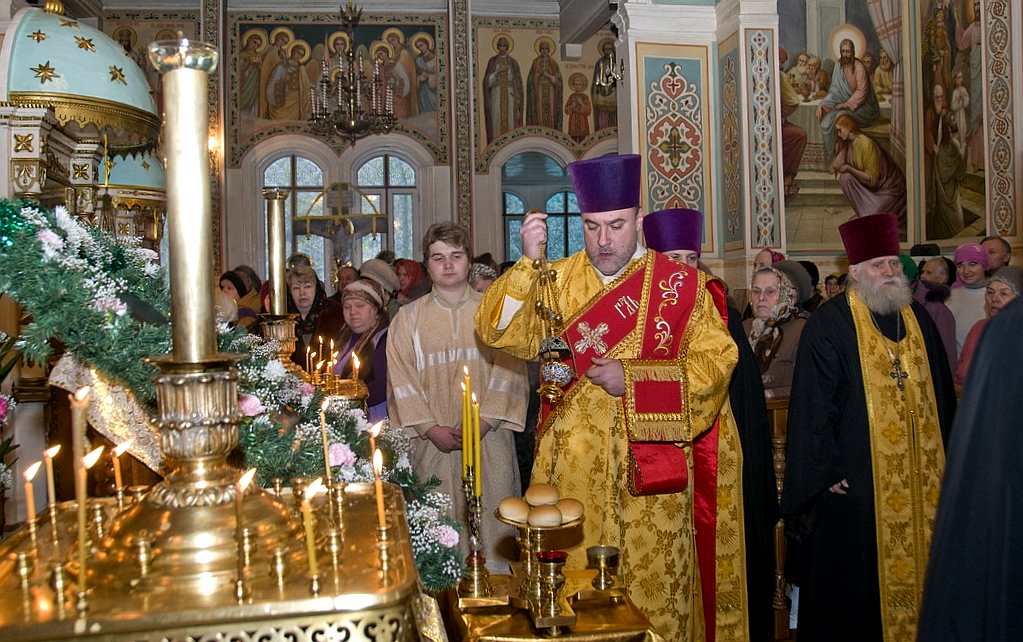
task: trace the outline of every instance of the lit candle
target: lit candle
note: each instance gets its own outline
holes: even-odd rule
[[[310,354],[311,346],[306,346],[306,359],[305,368],[307,372],[310,370],[311,359]]]
[[[133,445],[133,439],[129,439],[118,446],[112,451],[112,459],[115,481],[115,490],[120,493],[123,489],[122,474],[119,458]]]
[[[256,472],[256,468],[251,468],[242,475],[236,485],[235,511],[236,523],[236,532],[238,580],[244,580],[244,561],[245,557],[243,547],[243,511],[244,495]]]
[[[382,455],[379,450],[375,450],[373,454],[373,465],[375,480],[375,490],[378,519],[378,525],[381,530],[386,529],[386,518],[384,504],[384,496],[381,476],[382,474]]]
[[[318,478],[304,488],[303,499],[301,506],[306,542],[309,574],[311,578],[318,577],[318,566],[316,556],[314,533],[314,517],[312,513],[311,501],[317,494],[323,490],[322,478]]]
[[[326,398],[321,404],[319,416],[320,420],[321,437],[322,443],[326,483],[328,488],[333,487],[329,453],[329,443],[327,425],[325,416],[325,412],[330,403]]]
[[[82,458],[81,465],[78,469],[77,501],[78,505],[78,549],[79,557],[78,592],[81,597],[87,593],[87,573],[86,568],[88,549],[87,514],[87,503],[88,499],[87,486],[87,479],[88,471],[99,459],[105,447],[101,446],[92,451]]]
[[[352,367],[353,378],[354,382],[359,380],[359,372],[361,363],[357,354],[353,352],[351,357],[353,368]]]
[[[27,515],[27,521],[30,525],[35,521],[36,515],[36,510],[34,496],[34,491],[32,482],[42,464],[42,461],[36,461],[25,470],[24,475],[25,483],[24,487]]]
[[[48,505],[53,513],[56,509],[56,502],[53,467],[53,460],[60,451],[62,447],[58,444],[44,451],[44,456],[47,478]]]
[[[476,397],[475,393],[472,394],[472,445],[474,460],[475,477],[474,492],[476,497],[481,497],[482,493],[481,443],[480,426],[480,405]]]
[[[89,386],[79,388],[70,398],[70,402],[72,419],[72,453],[73,461],[77,464],[85,454],[84,449],[84,442],[86,431],[86,414],[88,407],[90,394],[91,390]]]
[[[369,431],[370,449],[370,453],[373,453],[377,451],[376,439],[379,435],[382,429],[383,421],[383,419],[372,425]]]
[[[461,424],[462,460],[462,469],[463,479],[467,476],[471,461],[470,424],[468,408],[468,395],[465,381],[460,384],[462,391]]]

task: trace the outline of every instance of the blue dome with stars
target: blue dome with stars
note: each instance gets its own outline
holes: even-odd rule
[[[6,30],[0,61],[0,73],[6,72],[6,81],[0,84],[0,98],[17,103],[40,103],[64,107],[56,110],[59,121],[75,120],[84,127],[89,124],[106,127],[154,131],[159,129],[159,119],[147,79],[138,63],[148,63],[143,59],[137,61],[128,55],[118,42],[86,23],[37,8],[26,8],[18,12]]]

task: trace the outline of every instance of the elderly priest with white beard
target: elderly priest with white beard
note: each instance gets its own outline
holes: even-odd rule
[[[788,449],[782,505],[790,533],[796,532],[799,541],[792,554],[801,556],[800,567],[807,569],[801,579],[798,629],[800,642],[882,641],[914,640],[944,462],[947,431],[951,427],[956,403],[951,374],[940,336],[926,311],[915,302],[899,261],[899,225],[895,216],[884,214],[853,219],[839,227],[850,265],[847,294],[829,300],[807,322],[800,342],[793,381],[788,428]]]

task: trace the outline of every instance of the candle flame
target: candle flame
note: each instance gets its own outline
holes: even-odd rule
[[[325,362],[325,360],[320,360],[320,361],[316,363],[315,368],[317,371],[320,370]]]
[[[240,478],[238,482],[238,491],[244,492],[249,485],[252,481],[256,472],[256,468],[251,468],[243,474]]]
[[[466,387],[464,382],[461,382],[460,384],[461,390],[462,388],[463,394],[466,390]]]
[[[27,482],[31,482],[34,478],[43,462],[41,461],[37,461],[29,466],[24,472],[24,478]]]
[[[382,429],[383,424],[383,420],[381,420],[376,423],[370,428],[370,433],[373,438],[378,437]]]
[[[317,479],[310,483],[304,490],[304,501],[310,501],[317,495],[326,490],[321,477]]]
[[[353,353],[352,356],[352,360],[354,368],[355,370],[360,369],[361,365],[360,359],[359,359],[358,355]]]
[[[51,459],[55,458],[58,453],[59,453],[62,445],[58,444],[44,451],[44,454],[47,458]]]
[[[83,402],[88,399],[91,392],[91,386],[85,386],[80,388],[74,393],[74,397],[76,401]]]
[[[99,447],[93,450],[83,457],[82,461],[85,468],[90,468],[97,462],[101,455],[105,447],[100,445]]]
[[[472,403],[476,405],[479,403],[477,398],[476,393],[472,393],[471,398]]]
[[[465,376],[468,377],[469,375],[469,370],[467,365],[463,365],[463,371]]]
[[[316,357],[318,353],[315,351],[313,351],[309,356],[310,360],[311,359]]]
[[[134,439],[128,439],[128,440],[119,445],[113,450],[113,454],[115,457],[119,457],[129,450],[133,443]]]
[[[373,467],[375,475],[379,478],[382,473],[382,468],[383,464],[382,459],[382,454],[380,450],[376,449],[373,455]]]
[[[324,412],[329,408],[330,402],[329,398],[325,398],[322,402],[320,408],[322,413],[323,412]]]

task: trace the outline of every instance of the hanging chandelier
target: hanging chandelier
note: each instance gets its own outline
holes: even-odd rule
[[[337,54],[336,65],[325,56],[317,86],[310,89],[311,109],[310,124],[314,133],[325,138],[343,138],[353,144],[358,140],[369,135],[390,132],[397,123],[393,107],[393,89],[383,76],[379,60],[373,59],[371,72],[368,73],[362,54],[355,55],[355,31],[362,17],[362,10],[355,7],[353,0],[347,0],[347,4],[340,7],[341,24],[348,37],[347,49]]]

